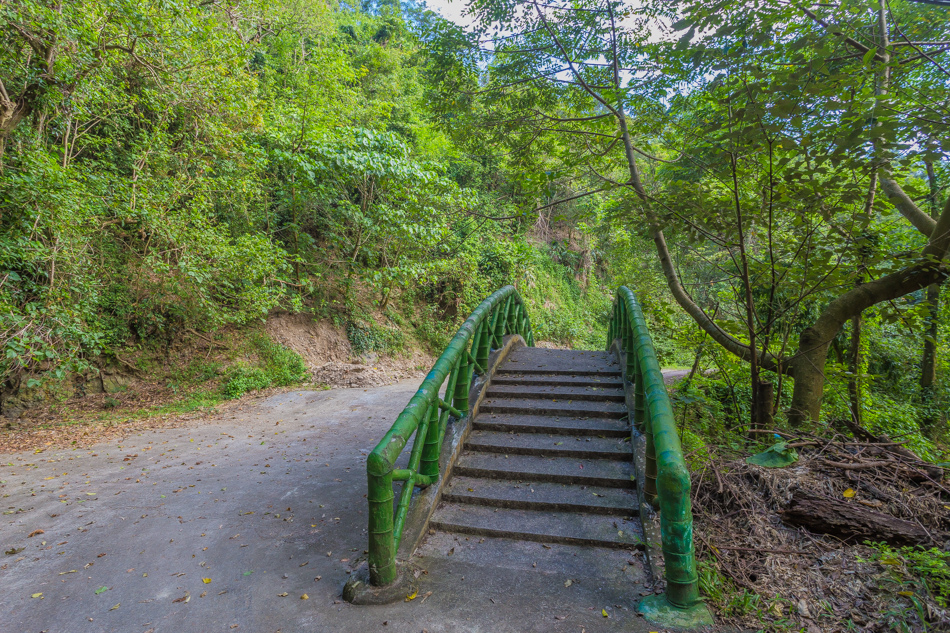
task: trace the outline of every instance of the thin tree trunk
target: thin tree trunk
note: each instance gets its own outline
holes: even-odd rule
[[[937,420],[935,415],[931,412],[934,395],[934,387],[936,380],[936,359],[939,327],[940,284],[931,284],[927,290],[927,303],[928,315],[925,321],[926,329],[921,364],[921,376],[920,380],[921,398],[927,412],[922,420],[921,428],[931,428]],[[926,165],[930,190],[930,204],[932,216],[936,219],[939,209],[937,202],[938,184],[932,162],[928,161]]]
[[[861,348],[862,318],[860,314],[852,318],[851,323],[852,328],[849,355],[849,373],[848,388],[852,420],[857,426],[862,426],[862,416],[861,389],[859,376],[861,369]]]

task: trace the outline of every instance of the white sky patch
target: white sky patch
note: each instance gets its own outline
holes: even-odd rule
[[[449,20],[463,27],[470,28],[474,22],[473,18],[465,15],[469,3],[465,0],[426,0],[426,6],[430,9],[438,13],[444,18]]]

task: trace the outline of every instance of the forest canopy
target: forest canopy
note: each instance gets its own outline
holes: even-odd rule
[[[185,332],[241,327],[279,310],[306,311],[350,322],[362,311],[420,310],[427,344],[436,352],[476,303],[501,284],[515,283],[527,298],[540,337],[563,345],[602,347],[612,289],[626,283],[643,298],[665,363],[709,368],[729,383],[724,416],[742,426],[768,426],[777,416],[797,425],[830,420],[882,428],[885,409],[927,437],[947,433],[946,301],[940,301],[950,245],[950,92],[950,9],[939,2],[880,0],[825,4],[579,0],[568,3],[475,0],[467,7],[469,28],[450,22],[420,3],[368,2],[359,5],[280,0],[133,0],[75,1],[6,0],[0,4],[0,363],[4,397],[43,381],[96,371],[127,346],[164,344]]]

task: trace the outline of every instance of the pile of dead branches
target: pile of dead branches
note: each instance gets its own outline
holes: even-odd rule
[[[830,438],[765,431],[779,435],[799,452],[799,462],[785,468],[766,468],[745,463],[744,458],[713,458],[693,474],[693,508],[698,559],[715,570],[740,592],[759,597],[739,606],[734,595],[721,596],[716,605],[721,618],[731,624],[760,628],[765,620],[792,622],[810,632],[857,630],[890,631],[899,620],[910,631],[950,630],[950,613],[927,591],[904,595],[895,590],[894,575],[910,571],[879,563],[865,542],[885,542],[895,547],[913,545],[950,550],[950,489],[942,469],[923,461],[897,441],[874,437],[852,439],[838,435]]]

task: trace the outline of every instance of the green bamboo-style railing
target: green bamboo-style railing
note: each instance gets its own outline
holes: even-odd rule
[[[529,346],[533,346],[531,324],[519,294],[513,286],[507,286],[492,294],[479,305],[462,325],[406,407],[367,459],[369,522],[368,560],[371,585],[384,586],[396,580],[397,572],[395,559],[415,486],[427,486],[438,481],[440,453],[449,415],[460,419],[469,415],[469,394],[473,377],[486,371],[491,348],[501,348],[504,335],[520,334]],[[395,469],[394,464],[413,435],[408,467],[404,469]],[[393,510],[394,480],[404,482],[395,514]],[[443,385],[445,397],[440,396]]]
[[[625,376],[633,383],[634,393],[633,423],[646,437],[646,448],[644,493],[650,503],[658,502],[660,512],[661,536],[667,583],[666,599],[674,607],[687,610],[701,602],[693,547],[690,478],[677,432],[671,403],[642,310],[632,291],[622,286],[618,291],[608,331],[608,349],[618,338],[626,357]]]

